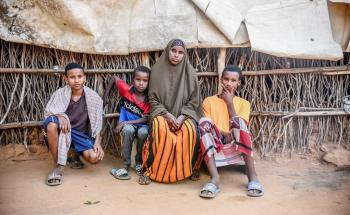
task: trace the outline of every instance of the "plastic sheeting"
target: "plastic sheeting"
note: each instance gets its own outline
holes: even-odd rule
[[[125,55],[129,53],[160,50],[164,48],[168,41],[173,38],[182,38],[189,47],[224,47],[251,46],[253,50],[280,56],[302,58],[325,59],[336,60],[342,58],[342,48],[349,51],[349,1],[333,1],[327,5],[326,0],[234,0],[174,0],[170,1],[162,0],[101,0],[97,1],[77,0],[64,1],[58,0],[43,1],[35,0],[1,0],[0,5],[0,38],[9,41],[32,44],[76,52]]]

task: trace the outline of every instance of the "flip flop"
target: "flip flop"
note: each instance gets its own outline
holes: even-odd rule
[[[137,164],[135,167],[136,174],[139,176],[140,176],[144,173],[142,173],[143,167],[142,169],[142,164]]]
[[[247,195],[253,197],[260,197],[264,195],[264,190],[261,184],[259,183],[261,182],[256,181],[252,181],[248,183],[248,190]]]
[[[46,182],[47,185],[50,186],[54,186],[61,185],[63,180],[63,173],[55,168],[48,176]]]
[[[200,175],[199,171],[194,171],[190,177],[189,179],[193,181],[197,181],[200,180]]]
[[[149,185],[151,182],[150,178],[147,176],[143,174],[141,175],[140,176],[138,182],[140,185]]]
[[[67,159],[67,166],[68,166],[73,169],[80,169],[84,168],[85,164],[84,166],[84,163],[81,162],[79,158],[69,157]]]
[[[130,178],[130,177],[126,169],[124,168],[119,168],[121,169],[115,168],[113,168],[110,172],[114,177],[120,180],[129,180]]]
[[[203,198],[211,199],[215,197],[216,197],[217,193],[220,191],[217,186],[213,183],[210,182],[206,184],[205,185],[200,192],[199,196]]]

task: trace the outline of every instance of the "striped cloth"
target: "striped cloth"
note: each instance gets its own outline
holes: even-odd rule
[[[91,136],[94,138],[99,134],[102,128],[103,112],[103,102],[100,96],[94,91],[90,88],[84,86],[84,90],[91,131]],[[66,86],[61,88],[54,92],[46,106],[44,115],[46,121],[46,118],[52,115],[65,117],[69,122],[69,119],[65,112],[70,102],[72,93],[70,86]],[[71,133],[69,132],[65,134],[61,131],[59,135],[58,148],[58,159],[57,163],[61,165],[65,165],[67,158],[67,153],[69,149],[71,142]]]
[[[199,151],[199,134],[194,121],[190,119],[185,120],[181,128],[175,132],[171,132],[166,120],[163,116],[157,116],[153,121],[151,131],[149,138],[144,144],[143,155],[144,167],[146,167],[146,175],[155,181],[165,183],[172,183],[191,177],[193,170],[199,170],[201,158]]]
[[[230,143],[224,143],[222,136],[215,125],[210,118],[200,118],[199,127],[201,138],[201,149],[205,161],[208,162],[210,157],[214,156],[216,165],[218,167],[230,165],[235,164],[244,164],[241,155],[243,153],[253,157],[251,136],[249,131],[247,125],[243,119],[239,117],[235,117],[231,125],[231,133],[235,139]]]

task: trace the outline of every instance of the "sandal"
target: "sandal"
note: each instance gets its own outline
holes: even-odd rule
[[[190,177],[189,179],[193,181],[197,181],[200,180],[200,175],[199,171],[194,171]]]
[[[58,169],[59,168],[55,168],[48,176],[46,182],[47,185],[50,186],[54,186],[61,185],[63,180],[63,171]]]
[[[67,164],[66,162],[67,166],[68,166],[73,169],[80,169],[84,168],[85,164],[84,166],[84,162],[83,164],[78,156],[76,157],[68,157],[67,160]]]
[[[138,182],[140,185],[149,185],[151,182],[150,178],[144,174],[140,175]]]
[[[114,177],[120,180],[129,180],[130,178],[130,177],[126,169],[124,168],[119,168],[121,169],[115,168],[113,168],[110,172]]]
[[[142,164],[137,164],[135,167],[136,174],[139,176],[141,176],[143,174],[142,170],[143,170]]]
[[[248,190],[247,195],[253,197],[260,197],[264,195],[264,189],[263,189],[261,184],[259,183],[261,182],[256,181],[252,181],[248,183]]]
[[[206,198],[211,199],[215,197],[216,197],[217,193],[220,191],[216,185],[214,183],[210,182],[206,184],[202,189],[199,196],[203,198]]]

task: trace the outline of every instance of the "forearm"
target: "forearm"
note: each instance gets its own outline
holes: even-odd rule
[[[231,120],[231,118],[236,116],[237,115],[233,104],[232,102],[227,104],[227,108],[229,113],[229,117]]]
[[[101,144],[101,135],[99,134],[97,134],[95,138],[95,144]]]
[[[105,97],[106,95],[107,97],[110,91],[114,85],[116,80],[118,80],[118,77],[117,76],[113,76],[110,80],[107,86],[103,96]]]
[[[125,123],[130,124],[145,124],[147,121],[147,117],[142,117],[142,118],[135,120],[124,121]]]

